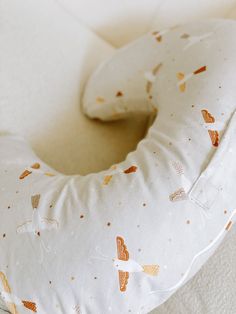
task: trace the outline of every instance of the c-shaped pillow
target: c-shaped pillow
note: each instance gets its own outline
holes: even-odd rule
[[[87,85],[84,96],[84,110],[89,116],[107,120],[124,117],[134,111],[158,114],[145,139],[140,142],[136,151],[129,154],[124,162],[113,166],[106,171],[85,176],[65,176],[48,167],[35,155],[24,140],[13,136],[1,136],[0,141],[0,197],[1,201],[0,216],[0,295],[11,313],[100,313],[146,313],[166,300],[171,294],[194,274],[213,252],[233,223],[236,205],[236,186],[234,181],[236,176],[236,118],[235,112],[236,88],[235,72],[236,60],[236,25],[235,21],[213,20],[151,33],[122,49],[94,73]]]

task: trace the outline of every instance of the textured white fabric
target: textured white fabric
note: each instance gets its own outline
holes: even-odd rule
[[[167,0],[169,1],[164,1],[158,10],[156,16],[153,21],[152,27],[157,28],[164,28],[176,25],[190,22],[201,19],[207,18],[211,18],[224,17],[230,14],[232,9],[236,4],[236,0],[229,0],[225,1],[219,0],[182,0],[178,1],[172,0]]]
[[[8,67],[1,67],[1,87],[8,81],[9,85],[7,93],[2,88],[0,95],[1,130],[18,132],[28,138],[36,151],[43,159],[61,171],[69,174],[78,172],[82,174],[106,168],[112,163],[122,160],[127,152],[134,148],[135,144],[144,132],[145,121],[141,119],[139,123],[133,120],[117,122],[112,124],[91,123],[77,112],[77,104],[79,100],[77,85],[81,77],[84,79],[96,63],[100,61],[96,44],[97,39],[79,25],[79,19],[74,19],[70,13],[76,13],[73,6],[73,12],[66,12],[58,9],[57,4],[50,1],[19,1],[10,1],[1,0],[0,4],[1,30],[0,28],[1,60],[8,63]],[[218,259],[213,257],[196,277],[156,312],[160,310],[165,313],[227,313],[234,313],[236,307],[234,295],[235,285],[235,272],[231,265],[236,264],[234,250],[235,232],[230,238],[226,240],[229,245],[223,245],[218,252]],[[24,81],[20,89],[16,89],[16,77],[20,77],[21,73],[25,71],[25,66],[32,61],[33,52],[30,59],[29,49],[34,49],[34,54],[41,51],[46,45],[50,53],[44,56],[43,62],[36,62],[31,70],[42,75]],[[84,33],[90,38],[88,43],[89,63],[92,67],[85,72],[78,69],[74,70],[72,66],[67,68],[71,60],[75,65],[79,58],[81,37]],[[157,27],[187,21],[189,17],[190,10],[181,10],[180,0],[178,3],[173,3],[171,19],[166,12]],[[202,10],[199,16],[197,10],[201,6],[195,7],[191,12],[192,19],[202,16],[212,16],[214,3],[218,4],[217,16],[223,16],[230,8],[225,1],[214,2],[204,1],[209,10],[202,6]],[[135,30],[135,18],[131,21],[126,17],[127,24],[123,21],[120,36],[127,40],[126,34],[127,27],[134,31],[128,39],[137,37]],[[67,55],[62,64],[53,58],[63,45],[65,39],[70,42]],[[102,17],[103,30],[109,34],[111,27],[116,22],[115,7],[114,14],[109,20],[109,14]],[[55,22],[61,30],[58,32],[56,27],[51,30],[51,35],[48,35],[49,26],[44,32],[42,23],[37,23],[47,13],[46,19]],[[47,97],[45,88],[36,89],[39,83],[44,82],[54,101],[46,105],[52,110],[40,106]],[[14,62],[8,62],[22,45],[22,50],[16,55],[22,67],[16,67]],[[31,95],[31,108],[26,97],[21,100],[21,92],[26,90],[26,86]],[[56,127],[44,127],[39,130],[38,125],[42,125],[46,116]],[[58,64],[67,70],[67,76],[61,77],[66,73],[61,67],[58,75],[47,65],[52,65],[55,69]],[[62,36],[55,41],[50,38],[58,33]],[[51,82],[58,82],[59,86],[63,85],[63,89],[55,87]],[[101,52],[101,58],[108,56],[111,52]],[[64,109],[63,114],[56,111],[63,104]],[[142,18],[138,18],[138,25],[141,29]],[[64,85],[60,83],[68,80],[72,83]],[[68,22],[73,26],[68,31]],[[116,47],[123,41],[119,38],[120,42],[115,43]],[[31,37],[36,37],[38,41],[32,41]],[[146,24],[141,31],[146,32]],[[36,22],[37,27],[32,27],[33,23]],[[46,79],[51,72],[51,79]],[[72,1],[66,3],[71,6]],[[10,72],[15,74],[9,77]],[[69,97],[62,96],[61,92]],[[189,1],[192,5],[195,1]],[[79,5],[83,2],[78,0]],[[118,4],[114,2],[114,7]],[[232,12],[231,17],[235,17]],[[82,145],[83,149],[78,149]],[[126,14],[123,10],[122,15]],[[73,60],[69,59],[73,56]],[[96,158],[92,157],[96,154]]]
[[[235,0],[172,0],[95,0],[56,0],[59,5],[73,18],[79,20],[92,29],[103,38],[117,47],[123,45],[145,33],[153,28],[164,28],[178,24],[183,24],[198,19],[209,17],[224,17],[232,8],[236,4]]]
[[[1,43],[0,56],[1,63],[0,82],[1,87],[0,100],[0,131],[20,134],[29,141],[39,156],[60,171],[69,174],[79,173],[84,174],[107,168],[113,163],[124,159],[127,152],[134,149],[137,142],[143,137],[145,130],[145,118],[140,117],[136,120],[126,121],[114,124],[104,124],[88,120],[80,111],[80,101],[82,88],[89,74],[104,59],[112,55],[114,49],[83,26],[62,10],[53,0],[38,1],[22,0],[10,1],[0,0],[0,6],[1,34],[0,39]],[[38,125],[43,126],[39,130]]]
[[[167,314],[165,313],[185,314],[189,313],[194,314],[216,314],[234,314],[236,309],[235,290],[236,273],[234,266],[236,262],[235,246],[236,232],[236,228],[233,227],[224,241],[217,250],[217,252],[211,257],[207,263],[193,279],[177,292],[165,303],[154,311],[151,314]]]
[[[236,121],[234,100],[235,96],[234,65],[236,47],[231,40],[236,32],[236,22],[219,20],[210,22],[198,23],[163,32],[146,35],[135,43],[123,49],[112,59],[97,71],[87,86],[84,98],[84,108],[90,116],[105,119],[137,109],[134,99],[142,99],[147,109],[158,109],[158,116],[145,139],[141,141],[136,151],[128,155],[125,161],[104,172],[85,176],[64,176],[51,169],[35,156],[25,141],[16,137],[2,136],[0,140],[1,156],[0,162],[2,203],[1,218],[1,228],[3,232],[0,261],[1,296],[12,313],[18,309],[23,313],[30,311],[41,313],[75,313],[79,307],[81,313],[146,313],[166,300],[172,293],[195,273],[217,246],[232,224],[236,207],[234,186],[232,182],[236,173],[235,160],[236,148]],[[128,66],[120,74],[120,61]],[[148,70],[154,77],[150,88]],[[161,68],[155,66],[161,63]]]
[[[69,0],[71,1],[63,0],[56,0],[57,2],[69,15],[83,23],[103,38],[114,45],[115,47],[120,46],[141,35],[148,31],[163,1],[164,0],[125,0],[121,1],[117,0]]]

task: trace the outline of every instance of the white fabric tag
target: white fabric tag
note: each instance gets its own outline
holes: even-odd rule
[[[188,195],[189,199],[206,210],[209,210],[217,200],[221,196],[223,191],[228,194],[232,194],[228,189],[227,182],[228,174],[234,171],[236,172],[236,112],[234,112],[227,127],[224,135],[222,138],[221,143],[206,169],[202,173],[193,186]]]

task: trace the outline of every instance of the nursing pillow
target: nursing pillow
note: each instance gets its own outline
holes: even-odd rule
[[[214,251],[233,224],[236,206],[236,162],[236,83],[235,79],[236,51],[236,22],[228,20],[210,20],[150,33],[121,49],[109,60],[100,66],[90,79],[84,91],[83,104],[84,112],[90,117],[105,120],[120,119],[137,112],[150,115],[154,121],[147,134],[135,151],[129,154],[124,162],[112,166],[108,170],[83,176],[77,175],[67,176],[53,170],[37,157],[23,138],[11,135],[1,135],[0,140],[0,294],[1,302],[10,313],[80,313],[85,314],[147,313],[162,303],[194,274]]]

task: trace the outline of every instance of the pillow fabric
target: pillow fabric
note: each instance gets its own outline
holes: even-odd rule
[[[129,154],[125,161],[105,171],[85,176],[65,176],[50,168],[37,157],[26,142],[18,136],[0,136],[0,189],[1,193],[0,248],[0,296],[10,313],[147,313],[163,302],[196,272],[218,245],[233,223],[236,207],[234,178],[236,174],[236,129],[234,69],[236,46],[233,40],[236,32],[235,21],[212,20],[153,32],[123,48],[111,59],[99,67],[89,81],[84,94],[84,111],[91,117],[106,120],[123,118],[135,111],[140,111],[149,114],[158,114],[146,137],[138,146],[136,151]]]

